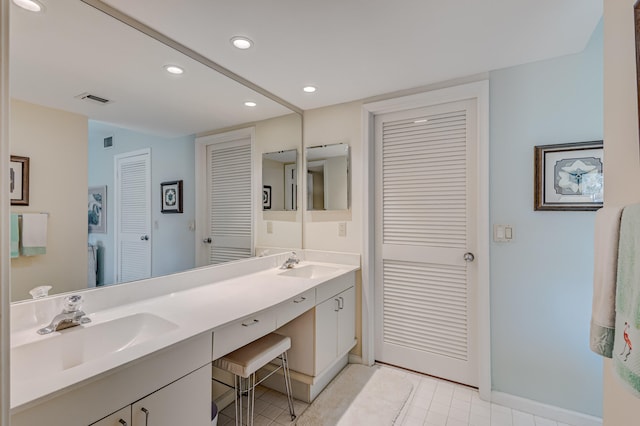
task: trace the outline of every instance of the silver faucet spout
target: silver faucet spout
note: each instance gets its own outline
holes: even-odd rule
[[[77,295],[66,296],[64,300],[64,308],[62,312],[54,317],[49,325],[38,330],[38,334],[45,335],[57,331],[91,322],[91,319],[86,316],[85,312],[80,309],[82,301],[82,296]]]
[[[281,265],[280,269],[290,269],[292,268],[300,262],[300,260],[297,256],[295,252],[292,252],[292,255]]]

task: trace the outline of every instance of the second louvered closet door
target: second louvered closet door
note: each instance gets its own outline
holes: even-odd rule
[[[376,359],[385,362],[471,385],[477,385],[474,316],[475,296],[473,263],[465,261],[465,254],[473,252],[475,190],[476,130],[475,101],[462,101],[407,111],[376,116],[376,301]]]
[[[216,264],[251,257],[252,253],[252,159],[251,140],[249,138],[230,142],[207,145],[209,216],[209,234],[211,239],[209,257],[209,264]]]

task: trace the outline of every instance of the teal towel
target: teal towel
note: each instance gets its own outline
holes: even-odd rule
[[[15,213],[11,213],[11,247],[10,251],[11,255],[11,258],[15,258],[19,257],[19,215]]]
[[[614,346],[613,357],[616,374],[622,381],[636,396],[640,396],[640,334],[640,204],[624,207],[620,228],[620,237],[618,249],[618,263],[616,285],[616,312]]]

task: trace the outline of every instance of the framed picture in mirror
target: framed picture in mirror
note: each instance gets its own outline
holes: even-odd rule
[[[604,186],[603,177],[603,141],[572,143],[538,146],[534,147],[534,210],[561,210],[586,211],[597,210],[602,207]]]
[[[161,183],[161,198],[162,202],[161,209],[161,213],[183,213],[183,180],[178,180]]]
[[[10,155],[10,196],[11,205],[16,205],[29,206],[29,157],[18,156]]]
[[[88,192],[88,233],[107,233],[107,186],[97,186],[95,187],[89,187]]]
[[[262,200],[263,206],[263,210],[269,210],[271,209],[271,205],[272,197],[271,199],[272,191],[272,187],[268,185],[263,185]]]

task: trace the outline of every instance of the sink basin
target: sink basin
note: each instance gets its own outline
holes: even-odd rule
[[[178,328],[176,324],[155,315],[147,313],[139,313],[105,322],[69,328],[44,337],[36,341],[11,348],[11,370],[12,380],[24,381],[57,373],[139,344],[153,338]]]
[[[304,278],[311,279],[318,278],[329,275],[339,270],[332,267],[317,265],[305,265],[303,266],[295,267],[291,269],[288,269],[283,272],[279,273],[279,275],[284,276],[300,278]]]

